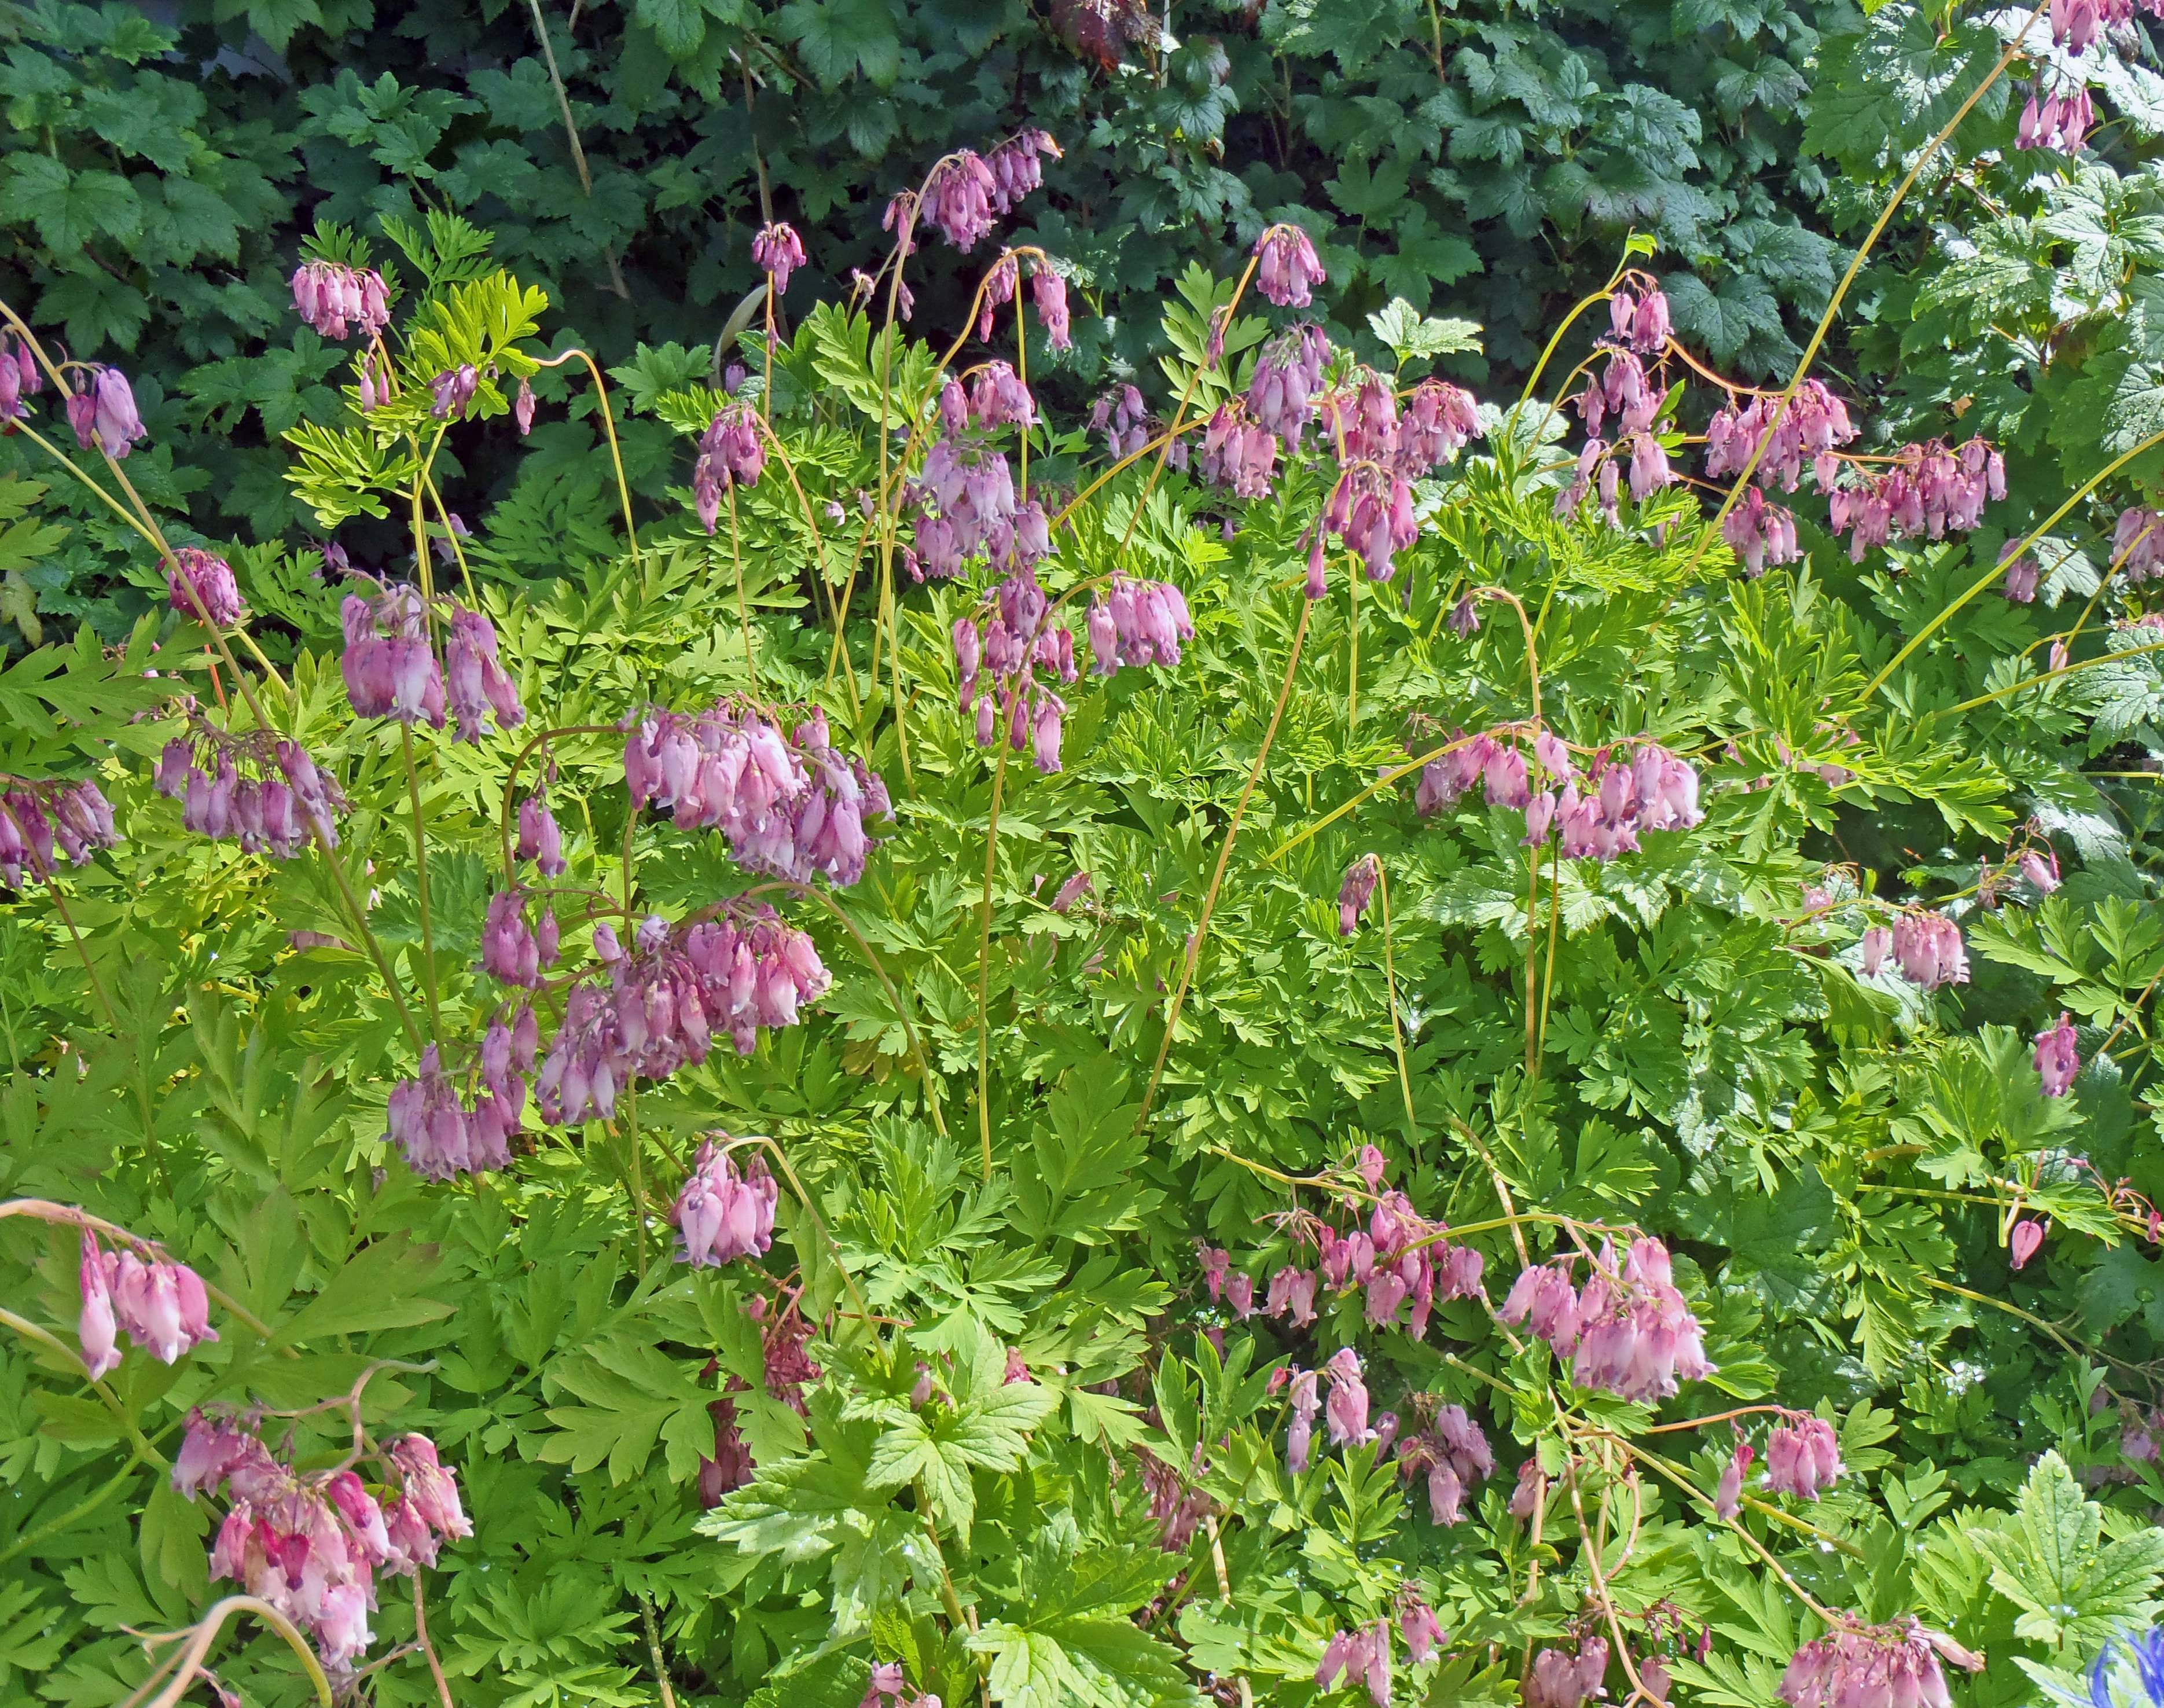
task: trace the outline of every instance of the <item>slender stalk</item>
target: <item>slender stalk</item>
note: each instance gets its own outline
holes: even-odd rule
[[[200,1672],[202,1661],[228,1618],[238,1612],[252,1612],[265,1623],[295,1651],[323,1708],[333,1708],[333,1693],[322,1668],[303,1635],[292,1621],[269,1603],[252,1595],[233,1595],[219,1600],[207,1611],[180,1655],[177,1674],[150,1703],[147,1708],[175,1708]]]
[[[759,698],[759,693],[753,638],[744,587],[739,523],[734,496],[735,484],[732,480],[725,488],[731,527],[730,537],[735,580],[735,590],[746,660],[746,667],[753,696]]]
[[[641,1608],[649,1655],[661,1695],[664,1708],[676,1708],[676,1700],[662,1650],[656,1616],[650,1599],[643,1595],[637,1597]]]
[[[992,890],[995,870],[997,825],[1010,743],[1007,716],[1001,717],[997,733],[998,751],[988,816],[985,866],[980,912],[980,932],[978,988],[978,1103],[983,1175],[988,1180],[993,1170],[989,1098],[989,954],[992,914]]]
[[[170,1468],[170,1462],[152,1444],[105,1382],[91,1375],[89,1367],[78,1353],[49,1331],[5,1309],[0,1307],[0,1327],[4,1327],[42,1346],[81,1371],[84,1380],[112,1414],[132,1443],[137,1456],[155,1464],[162,1471]]]
[[[1416,1146],[1421,1138],[1410,1090],[1406,1052],[1395,992],[1390,908],[1387,869],[1379,869],[1378,883],[1384,930],[1387,994],[1390,1012],[1395,1054],[1407,1118],[1409,1137]]]
[[[1134,1130],[1141,1133],[1146,1123],[1174,1039],[1179,1014],[1194,976],[1222,880],[1250,799],[1269,754],[1295,678],[1313,603],[1303,598],[1284,678],[1267,729],[1237,800],[1195,930],[1188,943],[1180,977],[1167,1012],[1163,1033]]]
[[[2072,662],[2064,666],[2025,679],[2009,686],[1973,698],[1930,715],[1934,717],[1952,715],[2009,697],[2020,691],[2090,667],[2164,649],[2164,642],[2150,643]]]
[[[429,1637],[427,1627],[423,1573],[418,1569],[412,1574],[412,1595],[417,1642],[426,1658],[443,1708],[455,1708],[444,1673]]]
[[[62,1515],[21,1534],[0,1552],[0,1563],[30,1548],[47,1537],[67,1530],[108,1501],[129,1480],[143,1461],[139,1449],[135,1449],[118,1472],[82,1501]]]
[[[404,766],[413,822],[417,900],[423,943],[423,969],[428,1006],[433,1029],[439,1038],[443,1032],[431,916],[426,856],[426,841],[420,786],[413,754],[411,724],[402,722],[400,726]]]
[[[601,371],[591,355],[581,348],[573,348],[552,359],[536,362],[539,368],[553,368],[575,357],[584,362],[590,371],[618,487],[633,567],[643,573],[643,559],[638,544],[630,492],[615,429],[607,386]]]

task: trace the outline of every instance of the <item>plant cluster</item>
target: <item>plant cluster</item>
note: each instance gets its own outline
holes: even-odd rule
[[[293,313],[347,334],[338,410],[285,438],[290,486],[327,543],[216,551],[181,544],[129,378],[0,309],[44,384],[18,388],[18,439],[137,540],[160,593],[123,642],[85,630],[0,672],[18,894],[0,912],[0,1690],[29,1699],[172,1708],[192,1688],[249,1700],[778,1705],[1585,1702],[1878,1708],[2104,1699],[2151,1648],[2114,1645],[2156,1611],[2159,1503],[2151,999],[2164,942],[2140,822],[2081,820],[2096,798],[2084,691],[2164,693],[2143,642],[2076,658],[2089,612],[2064,623],[2008,566],[2043,539],[1996,523],[2022,501],[1996,439],[1915,423],[1883,453],[1850,402],[1808,376],[1754,392],[1645,265],[1649,243],[1559,316],[1516,398],[1482,397],[1430,371],[1472,334],[1400,299],[1349,342],[1305,312],[1339,266],[1300,223],[1258,232],[1236,277],[1184,273],[1162,318],[1168,406],[1043,397],[1033,334],[1086,347],[1079,305],[1024,287],[1064,260],[1014,231],[943,348],[902,318],[923,238],[967,252],[1033,192],[1048,139],[940,160],[887,205],[883,256],[790,327],[782,301],[819,248],[767,221],[734,346],[634,389],[638,421],[672,444],[670,516],[641,527],[623,455],[606,461],[622,531],[590,566],[534,586],[451,507],[455,425],[548,432],[557,370],[581,359],[602,423],[617,421],[600,366],[578,349],[537,353],[546,294],[496,265],[485,234],[439,213],[400,260],[330,229],[289,282]],[[2139,586],[2099,575],[2092,602],[2139,635]],[[1779,518],[1739,547],[1728,528],[1750,496]]]

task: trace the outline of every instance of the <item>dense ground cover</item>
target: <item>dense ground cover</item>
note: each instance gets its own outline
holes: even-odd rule
[[[1851,283],[1850,362],[1768,387],[1650,239],[1614,240],[1589,293],[1495,329],[1432,316],[1293,219],[1181,263],[1151,328],[1106,327],[1091,277],[1049,235],[1064,163],[1034,125],[941,163],[851,236],[744,222],[752,307],[730,342],[649,343],[605,377],[519,248],[441,210],[320,226],[278,285],[323,393],[259,449],[321,547],[213,533],[179,470],[218,469],[230,416],[176,460],[151,387],[83,355],[54,306],[11,302],[0,396],[21,470],[0,491],[26,565],[80,549],[144,591],[8,665],[1,820],[3,1458],[0,1692],[70,1704],[358,1694],[390,1703],[1422,1701],[2017,1704],[2061,1690],[2156,1607],[2157,1174],[2149,1000],[2164,969],[2153,885],[2155,502],[2137,24],[2075,13],[1969,25],[1885,7],[1824,51],[1820,92],[1893,115],[1847,160],[1856,200],[1915,182]],[[2083,149],[2076,77],[2114,126]],[[517,471],[486,517],[483,454]],[[869,276],[811,302],[798,273]]]

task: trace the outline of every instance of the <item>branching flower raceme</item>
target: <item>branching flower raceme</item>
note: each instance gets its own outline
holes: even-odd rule
[[[216,840],[234,840],[244,851],[288,860],[305,849],[313,832],[328,847],[338,846],[337,819],[349,804],[335,779],[292,739],[261,730],[234,735],[191,712],[186,733],[166,744],[154,778],[159,793],[182,802],[182,823],[188,831]]]
[[[787,223],[774,222],[763,226],[751,241],[752,260],[770,277],[776,297],[786,292],[792,271],[806,265],[806,255],[799,236]]]
[[[356,328],[364,338],[375,339],[389,323],[390,308],[386,282],[376,269],[357,267],[319,258],[304,262],[294,273],[291,281],[294,308],[302,319],[321,336],[341,341]]]
[[[738,901],[725,904],[717,917],[677,927],[651,915],[641,922],[628,950],[605,922],[594,930],[595,950],[607,981],[584,976],[566,997],[564,1019],[536,1082],[537,1101],[545,1120],[563,1126],[612,1117],[617,1095],[635,1077],[665,1080],[686,1063],[703,1063],[717,1034],[728,1035],[740,1055],[752,1053],[759,1031],[796,1024],[802,1005],[822,996],[833,981],[808,936],[785,925],[769,906]]]
[[[680,828],[720,830],[739,866],[801,884],[822,875],[838,888],[859,881],[873,845],[865,821],[890,816],[891,804],[883,780],[864,762],[834,749],[824,712],[816,709],[790,738],[770,714],[748,703],[725,700],[696,714],[654,709],[626,718],[625,777],[634,812],[650,805],[670,811]]]
[[[117,367],[93,364],[67,400],[66,408],[71,429],[82,449],[98,449],[117,460],[128,456],[134,444],[148,438],[148,432],[141,420],[130,383]]]
[[[1676,1394],[1682,1381],[1702,1380],[1714,1372],[1704,1355],[1702,1328],[1673,1282],[1668,1251],[1658,1239],[1634,1239],[1619,1269],[1611,1245],[1604,1245],[1582,1289],[1573,1287],[1571,1254],[1521,1271],[1499,1315],[1506,1324],[1526,1324],[1561,1357],[1572,1359],[1572,1380],[1582,1388],[1607,1390],[1627,1400],[1648,1402]]]
[[[701,1143],[692,1169],[670,1215],[679,1232],[679,1256],[694,1267],[722,1265],[740,1258],[764,1254],[771,1245],[779,1188],[761,1156],[755,1154],[741,1174],[728,1150],[727,1135],[719,1148],[711,1139]]]
[[[1816,1501],[1820,1490],[1830,1485],[1843,1472],[1837,1437],[1831,1425],[1824,1419],[1808,1416],[1790,1416],[1772,1430],[1767,1441],[1765,1482],[1768,1490]]]
[[[1408,1479],[1425,1472],[1431,1518],[1437,1526],[1453,1526],[1462,1520],[1463,1499],[1494,1473],[1494,1460],[1484,1433],[1461,1406],[1448,1404],[1434,1408],[1433,1420],[1420,1432],[1398,1437],[1392,1448],[1402,1474]]]
[[[116,847],[121,840],[111,806],[94,780],[24,780],[0,776],[0,886],[19,891],[27,876],[40,881],[53,875],[55,849],[77,866],[88,862],[99,849]]]
[[[522,1130],[528,1087],[538,1042],[538,1022],[530,1006],[521,1006],[512,1022],[492,1022],[472,1066],[472,1084],[465,1095],[442,1065],[439,1047],[433,1043],[423,1048],[417,1076],[394,1085],[387,1101],[388,1134],[416,1175],[435,1180],[510,1166],[509,1138]]]
[[[186,616],[203,618],[213,628],[230,628],[244,619],[247,612],[230,566],[225,560],[197,548],[182,547],[174,551],[168,569],[168,587],[171,608]]]
[[[1690,764],[1654,743],[1617,744],[1597,751],[1588,770],[1580,772],[1564,743],[1544,729],[1531,738],[1532,765],[1520,746],[1521,731],[1501,725],[1494,731],[1468,738],[1458,730],[1458,745],[1423,767],[1415,790],[1416,812],[1427,817],[1450,807],[1478,781],[1490,805],[1525,812],[1527,846],[1539,846],[1555,836],[1563,858],[1605,860],[1640,850],[1640,833],[1692,828],[1703,821],[1697,772]],[[1547,786],[1535,790],[1536,774]]]
[[[1312,302],[1312,285],[1326,281],[1327,275],[1310,239],[1300,226],[1280,223],[1266,230],[1257,242],[1255,284],[1268,301],[1279,307],[1306,307]]]
[[[433,1442],[418,1434],[407,1435],[370,1458],[381,1477],[374,1490],[351,1468],[302,1474],[270,1453],[249,1416],[223,1416],[192,1411],[171,1478],[173,1489],[186,1499],[223,1491],[230,1503],[210,1552],[211,1576],[232,1579],[302,1627],[313,1638],[328,1674],[344,1680],[372,1639],[367,1618],[376,1605],[376,1573],[410,1576],[436,1563],[442,1543],[472,1535],[452,1470],[442,1465]]]
[[[144,1256],[128,1245],[115,1252],[105,1249],[94,1232],[85,1228],[81,1238],[79,1342],[85,1366],[92,1381],[102,1378],[121,1363],[116,1333],[124,1333],[130,1341],[169,1366],[194,1346],[220,1338],[208,1323],[208,1297],[202,1280],[191,1267],[157,1254]]]
[[[1856,1627],[1833,1632],[1800,1648],[1784,1672],[1778,1693],[1791,1708],[1952,1708],[1941,1660],[1971,1671],[1981,1670],[1983,1662],[1946,1636],[1911,1619],[1878,1627]]]
[[[1902,913],[1891,929],[1888,943],[1902,977],[1927,991],[1968,981],[1969,970],[1961,930],[1952,919],[1935,912]],[[1870,962],[1870,944],[1866,943],[1867,971],[1876,970]]]

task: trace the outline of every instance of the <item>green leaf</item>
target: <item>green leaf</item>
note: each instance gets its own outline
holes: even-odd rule
[[[793,0],[780,10],[780,25],[795,42],[801,57],[822,84],[831,88],[859,69],[871,82],[882,87],[893,83],[901,68],[901,45],[894,18],[885,0]]]
[[[141,226],[142,208],[137,192],[125,179],[107,171],[71,171],[59,160],[42,153],[25,152],[10,155],[0,202],[8,218],[33,219],[45,245],[62,257],[73,257],[96,238],[104,236],[124,241],[134,236]]]
[[[2087,1499],[2056,1451],[2048,1451],[2035,1464],[2018,1497],[2014,1512],[1995,1530],[1973,1529],[1970,1540],[1992,1565],[1991,1586],[2022,1610],[2014,1627],[2018,1637],[2057,1646],[2071,1640],[2089,1648],[2123,1627],[2147,1625],[2157,1608],[2151,1595],[2164,1571],[2164,1532],[2144,1526],[2116,1541],[2103,1542],[2103,1508]]]
[[[420,1295],[439,1271],[439,1259],[432,1248],[414,1247],[402,1233],[365,1246],[336,1272],[297,1314],[278,1327],[271,1343],[274,1347],[294,1346],[330,1337],[435,1322],[451,1314],[451,1306]]]
[[[1369,328],[1397,357],[1400,365],[1413,360],[1429,360],[1443,355],[1481,351],[1480,326],[1466,320],[1424,318],[1405,297],[1397,297],[1379,311],[1368,316]]]

